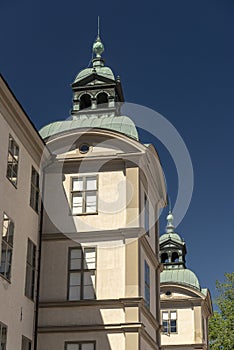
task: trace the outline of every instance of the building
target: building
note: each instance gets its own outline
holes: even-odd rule
[[[164,266],[164,270],[161,274],[161,304],[162,334],[161,340],[163,349],[189,350],[196,349],[208,349],[208,320],[212,313],[212,304],[209,290],[201,288],[199,281],[194,272],[186,268],[185,260],[186,250],[186,244],[182,239],[175,231],[173,224],[173,216],[170,212],[167,218],[168,221],[165,234],[160,237],[160,257],[161,261]]]
[[[39,226],[40,212],[39,189],[39,169],[42,156],[45,146],[41,138],[4,80],[1,75],[0,80],[0,179],[0,215],[1,219],[0,252],[1,261],[0,270],[0,337],[2,350],[19,349],[28,350],[33,344],[33,339],[35,331],[36,294],[39,242]]]
[[[72,84],[73,104],[70,119],[49,124],[38,133],[2,77],[0,81],[0,165],[0,211],[2,216],[0,250],[1,255],[0,276],[0,338],[1,350],[19,349],[24,350],[159,350],[161,345],[160,278],[163,263],[166,269],[161,274],[161,304],[164,329],[162,340],[164,348],[205,349],[207,345],[207,320],[212,310],[209,292],[201,289],[196,276],[185,267],[186,245],[174,231],[170,215],[168,219],[167,233],[160,238],[161,261],[159,257],[158,213],[166,204],[166,192],[163,174],[158,155],[153,145],[141,144],[136,126],[129,117],[121,115],[121,107],[125,99],[120,80],[105,63],[102,57],[104,47],[99,35],[93,46],[95,57],[92,61],[92,67],[81,70]]]

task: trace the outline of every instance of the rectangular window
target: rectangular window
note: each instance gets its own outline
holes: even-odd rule
[[[163,331],[164,333],[168,333],[168,334],[172,333],[176,333],[177,331],[177,315],[176,311],[163,311],[162,313],[162,317]]]
[[[32,348],[32,342],[27,338],[23,336],[22,337],[22,345],[21,350],[31,350]]]
[[[0,347],[1,345],[0,349],[2,350],[6,350],[7,336],[7,326],[6,326],[0,322]]]
[[[80,248],[71,248],[69,256],[69,289],[68,300],[96,299],[95,292],[95,286],[96,264],[96,252],[95,248],[83,248],[85,249]]]
[[[7,177],[12,183],[16,188],[17,186],[17,180],[18,170],[19,152],[19,148],[12,136],[10,134],[9,138],[8,151],[7,171]]]
[[[144,220],[145,230],[148,235],[149,235],[149,200],[147,195],[145,193],[144,198]]]
[[[93,342],[79,342],[73,343],[75,342],[70,343],[66,343],[66,345],[65,349],[68,350],[94,350],[96,349],[95,342],[91,341]]]
[[[30,201],[30,205],[38,214],[39,204],[39,175],[36,170],[32,166],[31,179],[31,184]]]
[[[72,214],[76,215],[79,214],[89,214],[96,213],[97,211],[97,176],[81,176],[83,177],[72,178],[72,189],[71,194],[72,210]]]
[[[25,295],[31,299],[33,300],[34,298],[35,278],[36,262],[36,246],[29,238],[28,240],[27,255],[26,270],[25,289]]]
[[[4,213],[3,218],[2,234],[1,247],[1,260],[0,271],[0,275],[4,276],[6,279],[10,281],[11,277],[12,253],[13,255],[13,244],[14,228],[14,224],[12,220]]]
[[[144,271],[145,287],[145,303],[148,308],[150,308],[150,270],[149,266],[145,260]]]

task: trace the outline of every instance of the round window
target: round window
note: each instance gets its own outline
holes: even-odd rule
[[[170,292],[172,291],[166,291],[165,295],[169,297],[169,295],[170,297],[172,293]]]
[[[86,153],[90,150],[90,146],[87,144],[83,144],[79,146],[79,149],[80,153],[86,154],[84,153]]]

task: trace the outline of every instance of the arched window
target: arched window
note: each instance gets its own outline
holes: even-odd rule
[[[167,263],[169,261],[168,258],[168,254],[167,253],[163,253],[161,256],[161,263]]]
[[[108,95],[104,92],[102,92],[98,94],[97,97],[97,105],[102,104],[107,104],[108,102]]]
[[[80,99],[80,110],[91,107],[92,102],[91,101],[91,96],[88,94],[83,94]]]
[[[177,252],[173,252],[172,255],[172,262],[179,262],[179,257]]]

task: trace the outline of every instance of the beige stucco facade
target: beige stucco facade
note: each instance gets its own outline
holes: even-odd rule
[[[3,217],[4,213],[11,219],[14,224],[14,228],[11,273],[11,278],[4,278],[4,274],[0,274],[0,297],[1,301],[0,310],[0,322],[6,326],[7,330],[7,350],[21,348],[22,336],[24,336],[33,342],[35,319],[36,288],[35,288],[33,300],[25,296],[25,286],[26,268],[27,250],[28,238],[34,243],[38,255],[39,237],[39,224],[40,212],[36,213],[29,204],[30,198],[31,174],[32,165],[38,172],[44,146],[43,142],[29,120],[2,77],[0,77],[0,184],[0,207],[1,241],[1,248],[2,250],[3,228]],[[6,176],[7,172],[8,152],[9,134],[13,138],[19,148],[17,187]],[[37,272],[35,278],[35,286],[37,282]]]

